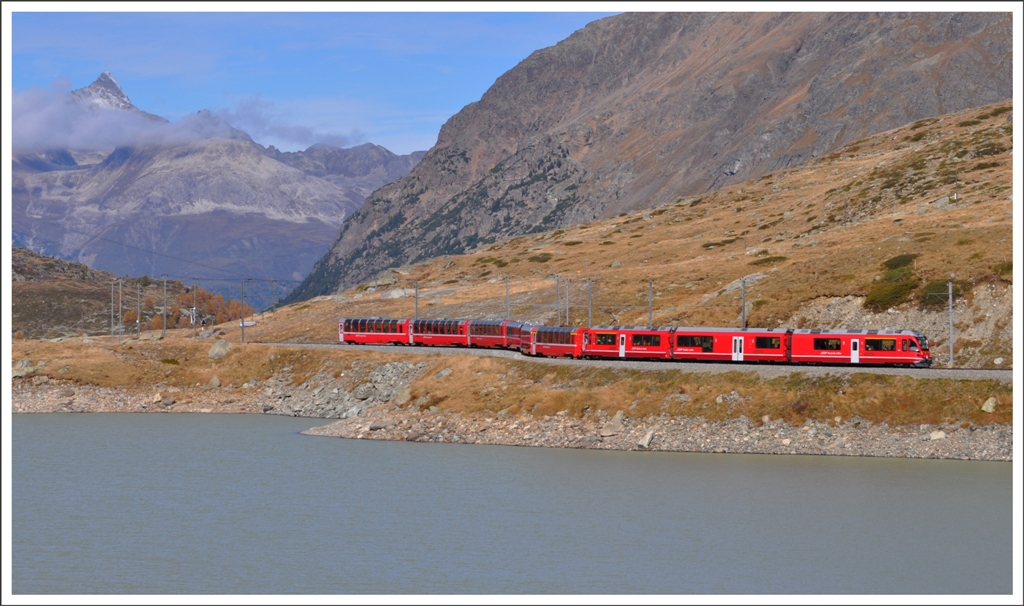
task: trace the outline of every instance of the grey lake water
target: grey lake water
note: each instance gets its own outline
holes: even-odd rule
[[[759,594],[839,593],[984,594],[1012,593],[1012,466],[1008,463],[827,457],[618,452],[348,440],[298,435],[321,421],[256,415],[54,414],[13,416],[12,499],[12,587],[15,594]]]

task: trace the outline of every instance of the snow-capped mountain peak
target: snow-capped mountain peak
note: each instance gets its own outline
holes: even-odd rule
[[[85,103],[90,107],[98,109],[139,110],[131,102],[114,77],[108,72],[103,72],[93,83],[86,87],[72,91],[72,96]]]

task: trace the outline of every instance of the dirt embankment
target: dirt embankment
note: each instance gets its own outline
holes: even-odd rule
[[[158,412],[261,413],[335,420],[307,434],[353,438],[625,450],[807,454],[1006,460],[1012,459],[1012,386],[994,381],[929,380],[861,374],[813,378],[794,372],[778,379],[762,380],[754,373],[683,373],[677,370],[647,371],[544,365],[536,362],[467,356],[391,355],[368,352],[331,351],[229,344],[223,356],[211,359],[212,342],[170,338],[167,343],[139,341],[120,344],[21,342],[15,346],[19,377],[13,383],[13,410],[17,413],[70,412]]]

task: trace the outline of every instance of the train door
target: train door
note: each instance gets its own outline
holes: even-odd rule
[[[733,343],[732,354],[732,361],[743,361],[743,336],[734,336],[732,339]]]
[[[859,339],[851,339],[851,363],[855,364],[859,363]]]
[[[408,336],[408,343],[413,346],[414,342],[414,321],[409,321],[407,326]]]
[[[625,351],[626,335],[620,332],[619,337],[619,358],[625,358]]]

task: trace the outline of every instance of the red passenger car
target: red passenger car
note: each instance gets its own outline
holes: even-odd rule
[[[467,328],[469,321],[463,320],[439,319],[432,319],[428,320],[411,320],[409,338],[411,343],[419,345],[448,346],[467,346],[469,342]]]
[[[671,328],[665,327],[648,328],[644,327],[630,327],[604,326],[580,330],[585,332],[582,348],[582,355],[589,357],[604,357],[626,359],[671,359]]]
[[[676,360],[737,361],[760,361],[787,362],[790,330],[784,329],[749,328],[744,329],[727,328],[676,327],[673,332],[672,358]]]
[[[381,318],[361,318],[357,319],[339,319],[339,342],[346,343],[369,344],[402,344],[408,342],[408,327],[410,320],[404,320]]]
[[[932,365],[927,339],[924,335],[916,331],[903,330],[897,331],[865,330],[846,331],[840,330],[803,329],[793,331],[791,345],[791,361],[799,363],[829,363],[883,365],[903,365],[926,367]]]
[[[533,347],[533,331],[534,327],[533,325],[524,323],[519,328],[519,351],[524,354],[531,355],[535,355],[535,351]]]
[[[502,348],[506,346],[505,328],[508,322],[503,320],[471,320],[467,322],[468,338],[468,345],[475,347],[492,347]]]
[[[521,331],[524,324],[516,321],[508,321],[505,327],[505,340],[504,347],[511,350],[519,350],[521,341]]]
[[[531,354],[548,357],[567,357],[578,358],[582,356],[583,333],[585,329],[572,327],[533,326],[531,332]]]

